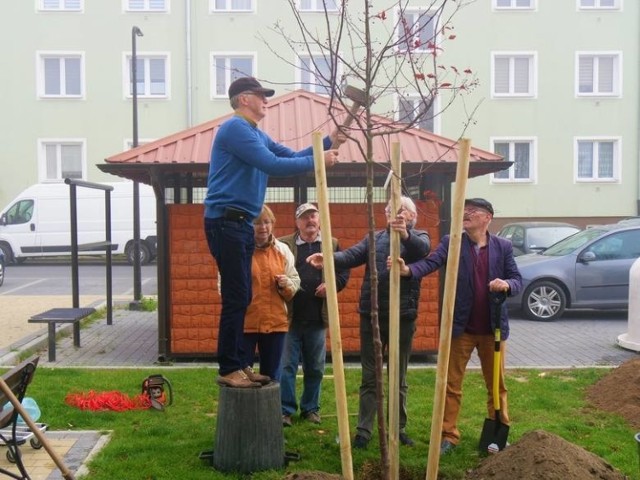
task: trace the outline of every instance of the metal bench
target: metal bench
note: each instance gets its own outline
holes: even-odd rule
[[[75,347],[80,347],[80,321],[95,312],[95,308],[54,308],[31,317],[28,321],[30,323],[48,323],[48,361],[53,363],[56,359],[56,324],[63,323],[73,323],[73,343]]]
[[[10,402],[10,395],[2,390],[0,390],[0,429],[8,429],[0,431],[0,440],[8,447],[7,458],[16,465],[21,475],[18,475],[0,467],[0,473],[9,477],[20,480],[30,480],[26,471],[20,454],[19,445],[23,444],[26,440],[31,438],[32,432],[28,436],[18,424],[19,413]],[[32,380],[39,360],[39,356],[33,356],[13,368],[2,375],[2,379],[18,401],[22,402],[28,386]],[[11,433],[6,434],[7,431]]]

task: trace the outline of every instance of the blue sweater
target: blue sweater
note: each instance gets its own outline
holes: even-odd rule
[[[222,216],[226,207],[233,207],[247,212],[249,223],[258,216],[264,202],[269,175],[278,176],[294,176],[314,169],[313,150],[309,147],[299,152],[294,151],[273,141],[269,136],[257,128],[257,126],[241,116],[235,115],[220,126],[213,143],[208,179],[208,190],[204,202],[206,218],[217,218]],[[325,150],[330,147],[331,142],[327,136],[324,140]]]

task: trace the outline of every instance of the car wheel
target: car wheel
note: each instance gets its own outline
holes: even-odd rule
[[[140,243],[140,264],[144,265],[148,264],[151,260],[151,254],[148,246],[142,241]],[[134,251],[133,242],[131,242],[126,248],[125,252],[127,261],[130,265],[134,265]]]
[[[533,284],[527,289],[523,298],[522,308],[528,318],[537,321],[552,321],[557,319],[563,314],[566,307],[566,296],[563,290],[557,283],[549,281],[540,281]]]
[[[7,263],[11,263],[14,259],[13,255],[13,251],[8,243],[0,242],[0,249],[3,253],[5,258],[5,262]]]
[[[5,271],[5,267],[4,263],[0,261],[0,286],[2,286],[4,281]]]

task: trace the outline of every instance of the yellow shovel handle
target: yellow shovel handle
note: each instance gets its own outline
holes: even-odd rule
[[[493,389],[492,387],[493,395],[493,402],[495,410],[500,410],[499,383],[500,379],[500,372],[501,366],[500,362],[501,358],[501,353],[500,349],[501,345],[501,333],[500,328],[496,328],[495,331],[494,361],[493,366]]]

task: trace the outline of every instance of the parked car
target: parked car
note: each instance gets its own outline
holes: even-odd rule
[[[640,216],[635,216],[637,217],[629,217],[619,221],[618,224],[628,226],[636,225],[640,225]]]
[[[612,309],[628,309],[629,285],[629,272],[632,264],[640,255],[640,225],[628,226],[614,224],[610,225],[594,226],[562,240],[541,252],[517,257],[516,262],[522,276],[523,288],[520,294],[508,298],[507,305],[511,308],[520,309],[529,319],[541,321],[552,321],[560,317],[567,308]]]
[[[2,286],[4,281],[5,271],[6,259],[3,251],[0,248],[0,286]]]
[[[514,256],[518,256],[530,253],[538,252],[544,250],[558,241],[580,231],[579,227],[568,223],[554,222],[521,222],[506,224],[496,235],[511,240],[513,246]]]

